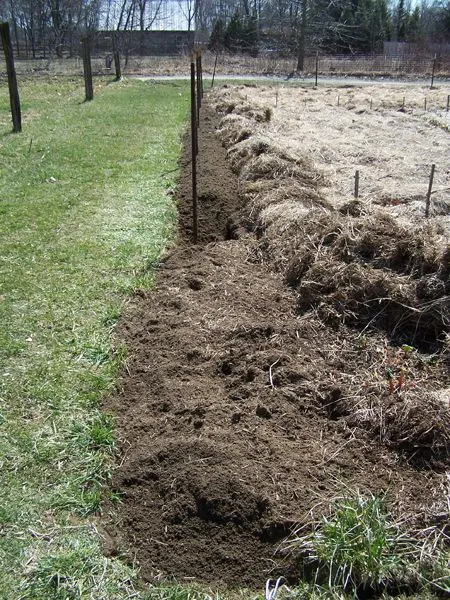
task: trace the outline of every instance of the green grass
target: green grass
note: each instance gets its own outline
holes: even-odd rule
[[[327,512],[317,521],[299,529],[285,543],[286,548],[301,557],[305,571],[299,574],[299,586],[287,597],[292,598],[302,597],[302,593],[318,599],[327,597],[344,598],[374,597],[390,598],[389,592],[395,592],[402,589],[417,593],[417,598],[427,598],[450,592],[450,570],[447,537],[439,533],[439,529],[412,533],[405,531],[403,525],[392,521],[384,505],[384,500],[370,494],[363,495],[357,490],[347,490],[346,495],[335,499]]]
[[[108,85],[107,80],[95,81],[96,95],[92,103],[83,103],[84,88],[81,79],[56,78],[24,81],[20,88],[23,116],[23,133],[12,135],[7,90],[4,84],[0,90],[0,244],[0,459],[2,478],[0,493],[0,598],[134,598],[133,571],[102,556],[98,534],[89,516],[100,511],[102,492],[114,465],[114,419],[100,412],[100,398],[114,386],[118,368],[126,358],[125,350],[111,343],[111,334],[126,299],[136,287],[151,287],[154,276],[151,267],[172,235],[175,212],[167,191],[174,186],[181,133],[186,118],[189,95],[186,83],[156,85],[149,82],[125,81]]]
[[[312,546],[318,561],[327,566],[328,584],[332,587],[340,586],[345,589],[350,585],[354,587],[361,585],[378,586],[402,568],[400,548],[401,538],[398,528],[391,523],[382,509],[380,499],[376,497],[366,498],[355,494],[355,497],[334,502],[332,515],[322,517],[320,529],[316,534]]]

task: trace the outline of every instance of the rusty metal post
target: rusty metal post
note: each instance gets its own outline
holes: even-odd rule
[[[425,218],[429,218],[430,205],[432,189],[434,177],[435,169],[435,164],[432,164],[431,169],[427,194],[426,199]]]
[[[359,188],[360,174],[359,170],[356,170],[355,174],[354,191],[354,196],[356,200],[359,196]]]
[[[192,53],[191,58],[191,138],[192,170],[192,209],[193,227],[192,234],[193,244],[197,243],[198,233],[198,218],[197,195],[197,154],[198,150],[197,131],[197,111],[196,72],[195,67],[194,56]]]
[[[196,85],[197,107],[197,127],[199,127],[200,116],[201,100],[201,82],[200,78],[201,74],[200,73],[201,69],[200,67],[201,57],[200,52],[196,52]]]
[[[200,84],[201,98],[203,99],[204,94],[203,75],[202,55],[202,53],[200,53],[200,54],[199,66],[200,70]]]
[[[433,89],[434,80],[436,64],[437,57],[435,53],[433,60],[432,67],[431,81],[430,88],[431,89]]]

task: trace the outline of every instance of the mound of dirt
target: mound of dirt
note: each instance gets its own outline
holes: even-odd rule
[[[271,225],[262,225],[250,233],[252,201],[238,194],[239,185],[216,131],[215,107],[205,103],[200,128],[199,178],[200,244],[191,246],[190,179],[188,154],[183,157],[179,191],[180,242],[161,263],[155,291],[137,293],[120,321],[116,336],[129,347],[129,357],[118,393],[108,399],[105,408],[115,414],[122,458],[113,482],[123,499],[107,529],[116,541],[114,552],[124,552],[138,561],[144,579],[152,580],[163,575],[220,585],[262,588],[267,577],[282,574],[293,580],[298,576],[297,566],[275,551],[294,525],[304,522],[313,508],[338,494],[345,485],[387,494],[393,514],[414,525],[432,524],[435,515],[446,511],[443,470],[449,466],[449,412],[437,395],[446,376],[444,361],[437,356],[432,360],[413,348],[393,346],[380,330],[362,331],[348,327],[339,314],[339,327],[330,327],[311,296],[308,311],[299,312],[298,286],[306,285],[305,274],[320,263],[315,244],[304,246],[295,240],[306,235],[301,230],[291,238],[295,251],[279,252],[275,243],[276,217]],[[338,221],[328,244],[328,253],[345,268],[364,269],[360,260],[340,260],[342,224]],[[319,236],[330,229],[328,210]],[[290,223],[277,235],[284,244],[283,231],[294,233]],[[246,118],[252,113],[239,103]],[[358,245],[349,249],[356,257]],[[230,103],[222,109],[231,114]]]

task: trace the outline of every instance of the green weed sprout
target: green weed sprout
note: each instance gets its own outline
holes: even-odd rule
[[[329,588],[339,588],[344,591],[356,594],[359,589],[382,589],[389,583],[405,577],[409,568],[411,555],[414,549],[413,541],[400,531],[399,526],[391,522],[384,511],[381,498],[370,495],[366,497],[355,491],[345,498],[338,498],[333,502],[329,513],[313,524],[308,533],[302,533],[305,528],[299,528],[287,542],[288,548],[304,557],[306,570],[312,573],[315,583],[328,585]]]

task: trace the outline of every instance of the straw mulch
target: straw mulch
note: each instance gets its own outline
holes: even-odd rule
[[[246,204],[245,227],[256,233],[249,259],[267,263],[282,274],[286,283],[296,292],[299,315],[319,319],[332,330],[348,327],[359,332],[357,338],[377,359],[378,367],[354,375],[330,374],[334,385],[324,385],[323,402],[334,418],[341,418],[356,430],[369,431],[387,445],[407,455],[408,459],[419,465],[445,465],[450,457],[450,420],[448,391],[443,388],[448,383],[450,319],[450,247],[443,247],[442,239],[431,225],[410,227],[399,223],[379,206],[375,210],[359,201],[351,201],[337,209],[327,197],[327,180],[306,154],[290,153],[273,142],[265,133],[264,109],[247,105],[242,89],[237,91],[215,92],[211,99],[222,118],[218,130],[233,169],[238,174],[241,196]],[[400,362],[393,358],[398,347],[403,348]],[[338,390],[330,394],[327,386]],[[382,361],[377,354],[381,346]],[[424,377],[424,364],[429,371]]]

